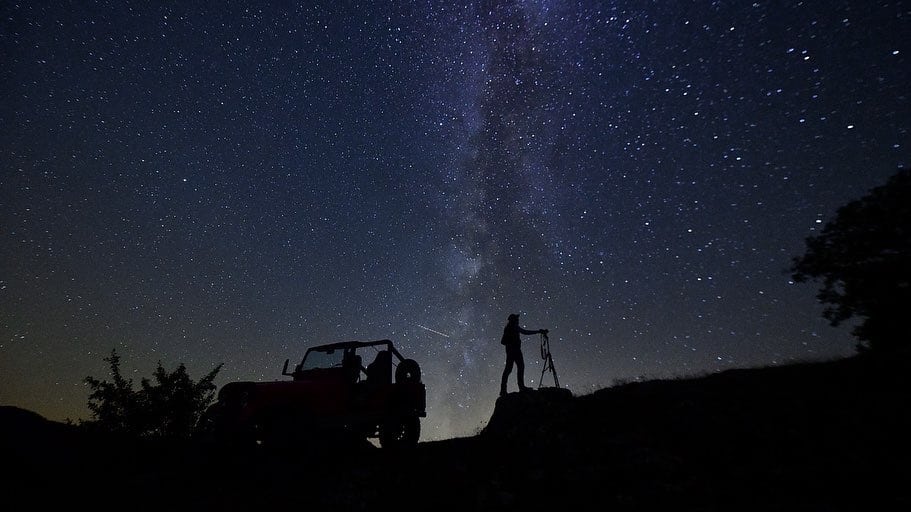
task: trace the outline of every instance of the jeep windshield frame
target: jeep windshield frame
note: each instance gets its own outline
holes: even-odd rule
[[[301,371],[306,371],[316,369],[325,369],[339,367],[342,365],[344,351],[332,350],[327,351],[309,351],[301,365]]]
[[[340,342],[312,347],[307,350],[299,366],[299,371],[305,371],[324,368],[341,367],[344,354],[349,351],[354,352],[361,348],[380,347],[376,350],[387,350],[397,358],[398,362],[404,361],[404,358],[393,345],[391,340],[385,339],[384,340],[366,341],[352,341]]]

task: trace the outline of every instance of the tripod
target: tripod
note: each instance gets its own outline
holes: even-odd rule
[[[549,346],[549,336],[545,333],[541,333],[541,356],[544,361],[544,367],[542,370],[541,377],[539,380],[538,390],[543,383],[543,379],[544,373],[549,369],[553,375],[555,386],[560,389],[560,385]]]

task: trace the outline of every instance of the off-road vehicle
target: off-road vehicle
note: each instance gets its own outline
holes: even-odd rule
[[[291,380],[264,382],[234,382],[224,385],[219,392],[217,402],[209,408],[205,416],[208,428],[218,439],[262,445],[282,446],[303,441],[318,442],[323,436],[340,433],[363,440],[376,437],[383,448],[414,446],[420,437],[420,418],[425,416],[425,387],[421,380],[420,368],[416,360],[404,358],[389,340],[340,342],[312,347],[307,350],[302,361],[288,372],[289,359],[285,361],[282,374]]]

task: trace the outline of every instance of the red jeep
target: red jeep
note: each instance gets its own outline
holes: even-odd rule
[[[222,387],[216,403],[207,411],[206,419],[210,429],[220,438],[266,445],[285,445],[305,440],[320,440],[320,434],[342,432],[360,439],[378,438],[382,447],[414,446],[420,437],[420,418],[425,416],[425,389],[417,362],[403,357],[388,339],[364,342],[352,341],[309,347],[302,361],[289,373],[287,359],[281,375],[290,376],[293,380],[265,382],[232,382]]]

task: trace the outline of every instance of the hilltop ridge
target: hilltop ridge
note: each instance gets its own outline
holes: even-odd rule
[[[607,388],[580,397],[554,387],[500,397],[489,421],[477,436],[421,443],[413,451],[393,452],[371,448],[317,455],[291,450],[282,453],[224,452],[196,443],[148,443],[87,437],[75,427],[51,423],[31,413],[1,408],[3,444],[18,496],[45,495],[71,506],[78,498],[98,509],[98,496],[117,497],[145,510],[158,507],[239,510],[307,505],[346,510],[368,510],[382,507],[455,509],[540,510],[598,504],[612,509],[633,510],[670,506],[678,510],[738,509],[743,510],[854,510],[868,507],[873,497],[894,509],[910,505],[907,432],[911,422],[907,397],[911,377],[908,361],[857,357],[834,361],[728,371],[701,377],[638,382]],[[49,452],[65,447],[58,457]]]

